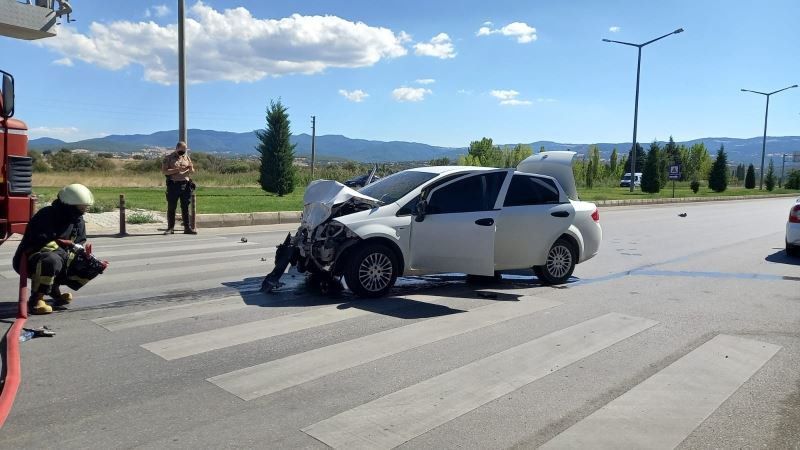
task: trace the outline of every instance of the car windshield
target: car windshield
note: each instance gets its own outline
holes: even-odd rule
[[[368,185],[360,189],[359,192],[379,200],[385,204],[395,202],[423,183],[437,176],[436,173],[413,171],[402,171]]]

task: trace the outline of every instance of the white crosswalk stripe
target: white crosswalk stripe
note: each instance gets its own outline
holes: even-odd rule
[[[555,371],[656,325],[652,320],[611,313],[558,331],[475,362],[388,395],[307,427],[301,430],[334,448],[351,449],[385,449],[392,448]]]
[[[611,402],[539,448],[548,449],[566,449],[581,448],[604,449],[671,449],[676,447],[701,423],[709,416],[731,395],[770,359],[779,351],[779,346],[748,339],[726,335],[718,335],[712,339]]]
[[[259,307],[249,305],[244,302],[241,296],[237,295],[223,298],[196,302],[173,306],[145,310],[136,312],[93,319],[92,321],[110,331],[116,331],[131,328],[168,322],[176,320],[215,314],[237,310],[248,307]]]

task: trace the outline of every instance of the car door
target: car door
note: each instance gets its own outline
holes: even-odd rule
[[[424,216],[418,216],[412,221],[410,243],[411,265],[413,269],[430,273],[457,272],[478,275],[494,275],[494,246],[496,222],[499,211],[499,201],[501,190],[507,185],[506,180],[511,171],[507,170],[491,170],[467,175],[443,184],[425,194],[426,204]]]
[[[503,206],[498,216],[495,244],[495,264],[498,270],[524,268],[543,264],[550,247],[557,238],[566,231],[575,219],[575,208],[558,188],[555,181],[549,177],[515,173],[512,178],[503,201]]]

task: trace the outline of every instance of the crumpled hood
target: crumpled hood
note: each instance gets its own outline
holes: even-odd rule
[[[302,226],[312,229],[323,223],[331,216],[333,207],[346,202],[351,199],[356,198],[364,202],[372,205],[376,207],[382,203],[378,200],[362,194],[338,182],[331,180],[316,180],[309,184],[304,195],[304,208],[301,223]]]

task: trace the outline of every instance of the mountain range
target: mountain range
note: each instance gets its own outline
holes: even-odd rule
[[[424,161],[446,157],[453,160],[467,152],[467,147],[442,147],[413,142],[354,139],[339,135],[316,136],[315,151],[318,157],[336,159],[340,158],[364,162],[409,161]],[[178,138],[178,130],[156,132],[151,134],[113,135],[68,143],[57,139],[46,137],[29,140],[29,148],[37,150],[84,149],[96,152],[130,153],[153,147],[173,148]],[[188,133],[190,148],[199,151],[239,156],[256,155],[259,142],[254,131],[241,133],[209,130],[190,129]],[[689,146],[702,141],[712,155],[724,144],[729,163],[760,163],[762,144],[762,137],[742,139],[737,138],[714,137],[690,140],[677,143]],[[631,147],[630,143],[610,143],[576,144],[547,141],[536,141],[523,144],[530,145],[535,152],[542,147],[548,150],[572,150],[584,155],[591,145],[598,145],[602,158],[607,158],[615,147],[621,154]],[[779,160],[782,153],[800,152],[800,136],[767,137],[767,152]],[[291,136],[296,156],[311,156],[311,136],[306,133]],[[642,146],[647,149],[649,142],[643,142]],[[499,144],[506,146],[515,144]]]

